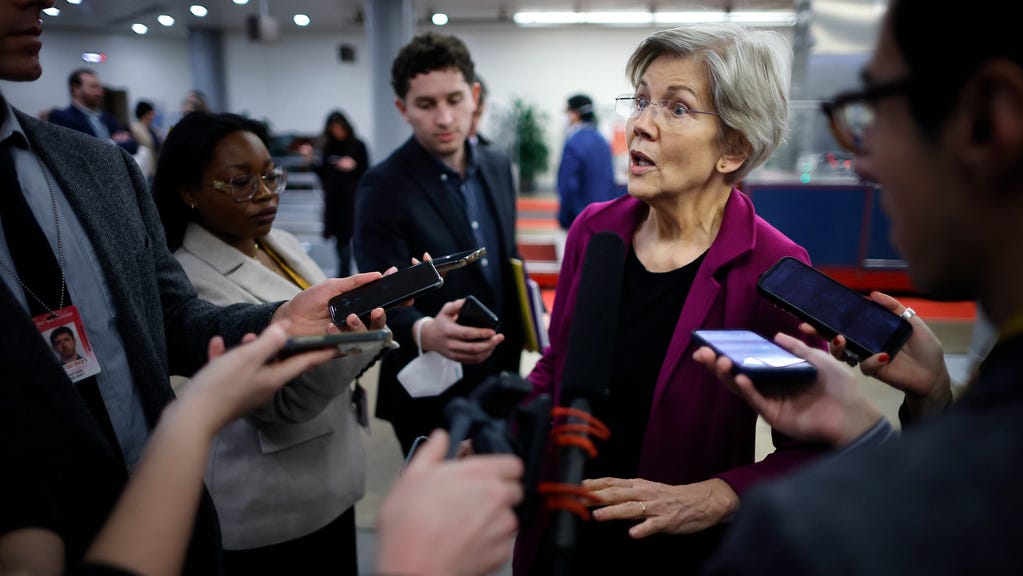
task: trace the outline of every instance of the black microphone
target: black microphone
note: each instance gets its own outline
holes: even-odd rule
[[[593,402],[607,397],[614,358],[621,299],[626,247],[618,234],[603,232],[593,236],[588,243],[578,284],[564,368],[561,379],[559,404],[586,413],[591,413]],[[569,574],[578,528],[578,518],[570,511],[558,510],[553,519],[553,549],[556,574]],[[568,445],[561,447],[559,483],[578,486],[583,479],[587,452],[579,446]],[[570,417],[568,423],[585,423],[580,419]]]

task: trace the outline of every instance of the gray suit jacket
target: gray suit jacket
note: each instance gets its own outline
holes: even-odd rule
[[[271,401],[247,417],[229,424],[214,440],[205,478],[221,521],[224,549],[239,550],[267,546],[306,536],[336,519],[364,495],[365,457],[351,399],[351,384],[355,376],[376,356],[377,347],[317,366],[283,388]],[[218,305],[243,302],[259,303],[293,298],[300,288],[193,222],[187,226],[182,245],[174,254],[202,297]],[[312,284],[326,279],[323,273],[293,236],[278,229],[260,240],[276,252],[296,273]]]
[[[213,335],[222,334],[229,343],[239,341],[246,332],[257,332],[267,324],[276,306],[239,305],[222,309],[200,299],[166,246],[163,231],[145,181],[131,157],[119,148],[74,131],[48,124],[15,112],[33,148],[55,178],[90,239],[117,310],[115,322],[126,347],[125,352],[150,425],[154,426],[162,409],[174,397],[168,382],[168,373],[191,374],[206,362],[206,344]],[[6,470],[20,470],[41,502],[20,502],[30,513],[21,525],[47,525],[57,530],[64,539],[69,566],[78,562],[111,509],[128,477],[116,447],[111,446],[26,312],[4,284],[0,282],[0,316],[5,324],[0,332],[0,407],[19,443],[21,456],[32,454],[32,462],[22,463],[18,455],[0,454]],[[201,508],[190,558],[186,573],[216,573],[219,569],[219,536],[215,516],[207,499]],[[10,439],[2,447],[14,445]]]

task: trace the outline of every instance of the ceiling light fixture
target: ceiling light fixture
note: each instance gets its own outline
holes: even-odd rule
[[[67,0],[67,2],[68,4],[77,5],[81,4],[82,0]]]
[[[145,35],[148,31],[148,27],[141,23],[134,23],[131,27],[132,31],[140,35]]]
[[[588,24],[593,25],[608,25],[631,26],[656,24],[660,25],[673,24],[709,23],[733,22],[756,26],[793,26],[796,22],[796,14],[792,11],[733,11],[729,12],[715,11],[663,12],[637,11],[568,12],[523,11],[513,14],[513,21],[520,26],[547,26]]]
[[[296,14],[292,17],[295,24],[301,27],[309,26],[311,20],[308,15],[302,14]]]
[[[157,21],[162,25],[166,27],[174,26],[175,20],[172,16],[166,14],[162,14],[157,17]]]
[[[205,17],[208,13],[208,9],[202,5],[196,4],[191,6],[190,6],[189,10],[194,16],[199,17]]]
[[[60,14],[60,10],[54,7],[49,7],[51,8],[44,9],[43,12],[49,16],[57,16]]]
[[[233,0],[233,2],[237,5],[244,5],[248,3],[248,0]]]
[[[440,12],[432,14],[431,19],[432,23],[437,26],[443,26],[449,23],[449,18],[447,14]]]

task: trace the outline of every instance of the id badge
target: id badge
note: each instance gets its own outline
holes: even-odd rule
[[[76,307],[72,305],[50,313],[44,314],[33,318],[34,323],[44,339],[50,346],[56,358],[63,366],[70,379],[75,383],[100,373],[101,368],[85,332],[83,323]]]

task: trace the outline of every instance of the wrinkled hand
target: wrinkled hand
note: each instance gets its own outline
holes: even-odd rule
[[[476,328],[459,325],[456,321],[458,313],[464,303],[464,299],[459,299],[445,304],[435,318],[424,321],[421,332],[421,346],[424,351],[435,351],[452,360],[467,364],[479,364],[487,359],[504,339],[504,335],[487,328]]]
[[[227,352],[222,338],[218,336],[211,339],[208,349],[209,363],[191,379],[180,399],[181,407],[190,406],[196,416],[196,425],[202,426],[211,437],[224,426],[268,400],[280,387],[306,370],[333,357],[335,352],[329,349],[298,354],[278,362],[268,363],[283,346],[288,337],[288,321],[283,321],[266,328],[258,339],[254,334],[247,334],[243,339],[243,345]]]
[[[944,359],[944,352],[940,342],[924,321],[915,315],[908,320],[913,329],[912,334],[893,359],[884,353],[874,355],[860,362],[859,367],[864,375],[871,376],[907,394],[907,406],[914,415],[922,415],[943,409],[951,398],[951,381]],[[871,292],[870,298],[895,314],[901,315],[907,308],[898,301],[882,292]],[[831,341],[831,352],[836,358],[843,360],[846,341],[840,334]],[[804,332],[810,334],[815,333],[813,328],[805,324],[799,327]]]
[[[511,556],[518,521],[512,509],[522,498],[521,477],[523,469],[520,459],[507,455],[474,456],[459,460],[444,461],[449,439],[445,432],[437,430],[417,452],[392,489],[380,510],[378,521],[378,553],[377,570],[383,574],[404,574],[458,576],[477,576],[499,568]]]
[[[291,334],[296,335],[318,335],[326,333],[335,333],[340,330],[332,323],[328,308],[328,300],[341,293],[346,292],[381,277],[379,272],[367,272],[344,278],[329,278],[302,291],[291,300],[283,304],[274,312],[271,322],[277,322],[287,318],[291,323]],[[383,328],[386,318],[382,309],[375,309],[371,314],[370,328],[376,329]],[[346,328],[353,330],[366,329],[353,313],[345,320]]]
[[[817,367],[818,377],[812,384],[791,395],[764,397],[746,375],[733,375],[731,360],[724,356],[718,357],[709,347],[701,347],[693,355],[694,359],[703,365],[750,405],[773,429],[800,440],[825,442],[837,446],[844,445],[857,438],[878,422],[882,415],[861,393],[855,379],[849,368],[823,351],[809,346],[800,340],[784,334],[777,334],[774,342]]]
[[[675,486],[639,479],[600,478],[583,480],[583,487],[599,500],[598,507],[592,512],[595,521],[626,520],[635,520],[640,522],[629,529],[630,538],[641,539],[656,533],[689,534],[704,530],[725,520],[738,508],[739,498],[729,485],[720,479],[713,479],[692,484]]]

